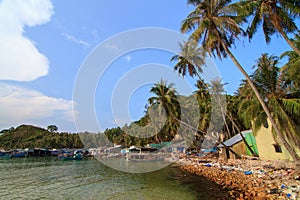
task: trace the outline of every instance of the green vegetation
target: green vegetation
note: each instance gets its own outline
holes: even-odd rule
[[[217,57],[221,59],[229,56],[234,63],[245,77],[248,84],[270,122],[277,138],[286,148],[295,161],[300,159],[290,144],[286,140],[286,134],[278,124],[278,120],[274,119],[273,114],[259,91],[260,89],[253,81],[233,54],[230,49],[234,46],[236,39],[240,39],[243,36],[247,36],[251,39],[261,24],[264,32],[267,44],[271,40],[270,36],[277,32],[280,33],[296,54],[300,57],[300,51],[293,41],[289,39],[286,33],[296,33],[298,29],[294,21],[300,14],[300,6],[298,1],[294,0],[289,0],[285,1],[281,0],[243,0],[235,2],[228,0],[188,0],[188,3],[193,5],[196,8],[183,20],[181,28],[181,33],[190,33],[189,41],[200,43],[205,51],[211,56]],[[243,26],[248,26],[247,30],[243,30]]]
[[[216,131],[225,135],[225,140],[251,127],[254,131],[263,126],[272,126],[275,140],[282,143],[296,161],[300,159],[296,153],[294,147],[300,147],[300,88],[300,33],[295,21],[300,15],[300,7],[299,0],[243,0],[239,1],[223,0],[188,0],[188,3],[194,6],[194,10],[184,19],[181,25],[181,32],[190,34],[188,41],[179,44],[182,51],[170,59],[177,62],[173,69],[184,77],[188,75],[195,78],[197,90],[188,97],[177,95],[176,89],[172,83],[167,84],[163,79],[156,83],[149,92],[154,95],[149,99],[145,115],[139,120],[123,127],[107,129],[103,133],[93,134],[87,132],[77,134],[57,133],[58,128],[54,125],[47,126],[47,130],[31,126],[22,125],[15,129],[3,130],[0,136],[0,148],[27,148],[38,147],[63,148],[82,147],[82,143],[89,148],[103,147],[113,143],[128,147],[133,145],[142,146],[151,143],[158,143],[170,141],[178,135],[180,125],[184,125],[185,131],[192,130],[197,132],[192,138],[194,147],[199,148],[206,133]],[[251,39],[261,26],[267,43],[270,43],[272,34],[279,33],[293,50],[282,52],[281,56],[263,54],[257,60],[254,67],[255,71],[249,76],[231,50],[235,45],[235,41],[245,37]],[[210,83],[205,83],[201,76],[202,68],[205,64],[205,56],[216,57],[221,60],[229,56],[233,62],[245,77],[235,95],[226,95],[224,88],[225,83],[218,79],[214,80]],[[221,110],[221,114],[212,116],[214,104],[218,104]],[[278,65],[281,58],[287,58],[288,62],[282,66]],[[225,124],[221,128],[218,124],[221,120]],[[222,103],[226,99],[226,109]],[[294,34],[294,38],[288,38]],[[197,44],[201,44],[201,49]]]
[[[54,133],[42,128],[29,125],[21,125],[19,127],[1,131],[0,140],[0,148],[7,149],[13,149],[36,148],[58,148],[56,149],[65,148],[82,148],[83,146],[78,134],[60,133]]]

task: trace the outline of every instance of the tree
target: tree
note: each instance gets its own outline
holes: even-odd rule
[[[202,131],[205,132],[209,126],[210,122],[211,112],[211,102],[208,88],[208,84],[205,83],[203,79],[199,79],[195,85],[197,88],[197,90],[195,92],[198,101],[200,113],[199,126],[198,128]]]
[[[209,89],[210,93],[213,97],[214,103],[217,103],[219,106],[216,108],[221,109],[221,116],[223,121],[225,125],[226,130],[229,136],[232,136],[230,132],[229,128],[226,121],[226,109],[224,106],[224,104],[226,100],[225,92],[224,87],[227,83],[222,83],[222,80],[219,78],[215,78],[217,79],[211,80],[211,82],[209,85]]]
[[[205,53],[202,48],[199,47],[197,43],[193,41],[189,41],[189,42],[178,43],[181,51],[178,55],[174,55],[171,59],[171,61],[175,61],[176,60],[177,62],[174,67],[174,70],[184,77],[186,75],[187,71],[191,77],[195,76],[196,75],[200,80],[201,78],[199,74],[203,72],[201,67],[205,64]]]
[[[300,16],[300,5],[298,0],[246,0],[239,2],[242,6],[242,13],[249,16],[253,16],[252,20],[248,28],[248,35],[250,40],[257,31],[258,27],[262,24],[262,26],[265,37],[266,42],[269,43],[273,34],[277,32],[281,34],[286,41],[300,57],[300,51],[298,47],[288,38],[287,33],[295,33],[298,29],[294,21],[295,17]]]
[[[285,85],[281,80],[280,70],[277,65],[278,65],[279,58],[273,55],[263,54],[257,61],[256,65],[254,66],[256,69],[252,76],[253,81],[259,89],[269,108],[274,118],[279,125],[279,127],[284,134],[283,136],[276,135],[275,139],[279,138],[289,152],[293,158],[299,159],[299,157],[294,150],[290,143],[294,144],[294,146],[299,146],[300,142],[300,138],[296,129],[296,121],[300,116],[300,100],[295,98],[290,98],[285,89]],[[243,84],[240,90],[240,115],[247,127],[253,126],[255,131],[263,125],[267,126],[267,117],[258,101],[255,97],[247,84]]]
[[[170,116],[172,114],[179,115],[178,111],[179,103],[176,96],[176,91],[174,87],[174,84],[172,83],[168,85],[167,84],[165,81],[161,80],[160,82],[154,84],[154,85],[150,90],[151,93],[155,94],[155,96],[151,97],[148,99],[148,103],[151,105],[157,105],[162,108],[159,110],[165,109],[167,116]]]
[[[216,79],[211,81],[211,82],[209,85],[209,89],[211,93],[214,97],[213,97],[215,102],[218,103],[219,107],[217,107],[221,109],[221,116],[223,121],[225,125],[226,131],[230,138],[231,137],[234,135],[230,130],[227,121],[228,118],[230,122],[231,122],[233,127],[237,129],[243,141],[253,156],[258,156],[253,150],[247,142],[243,135],[236,124],[235,123],[231,114],[231,113],[228,112],[227,107],[224,106],[226,95],[225,97],[225,93],[224,86],[228,83],[222,83],[222,80],[218,78]]]
[[[51,132],[52,133],[58,131],[58,127],[55,125],[49,125],[48,127],[47,125],[47,130]]]
[[[152,106],[157,106],[159,115],[163,114],[163,110],[165,110],[166,118],[166,122],[164,125],[165,132],[165,134],[171,134],[163,137],[169,139],[175,135],[177,131],[178,127],[178,122],[176,119],[180,118],[180,107],[179,102],[176,95],[176,91],[174,87],[174,84],[170,83],[172,84],[167,85],[167,83],[162,80],[161,81],[155,84],[150,90],[151,94],[152,93],[156,95],[148,99],[148,103]],[[163,134],[164,133],[162,129],[161,134]]]
[[[296,53],[293,51],[285,51],[279,58],[288,57],[288,62],[281,68],[281,72],[283,75],[282,79],[285,83],[286,88],[291,95],[295,97],[300,98],[300,90],[299,92],[300,84],[300,75],[299,77],[300,71],[300,56]],[[298,49],[299,47],[300,49],[300,32],[299,32],[292,41]]]
[[[238,15],[237,9],[238,5],[236,4],[230,4],[232,0],[212,0],[194,1],[190,0],[189,2],[196,4],[195,10],[191,12],[183,22],[181,28],[181,32],[185,33],[191,31],[190,39],[201,43],[205,51],[209,53],[212,56],[216,56],[220,59],[227,57],[227,54],[245,77],[255,94],[267,115],[277,135],[282,139],[283,135],[277,125],[259,92],[246,72],[230,50],[230,48],[234,45],[235,39],[238,39],[240,35],[246,35],[239,25],[246,22],[246,17],[242,15]],[[283,140],[284,146],[288,145]],[[292,158],[297,159],[297,156]]]

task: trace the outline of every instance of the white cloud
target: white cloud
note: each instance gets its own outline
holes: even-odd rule
[[[28,89],[22,87],[0,83],[0,127],[10,127],[13,125],[18,125],[24,123],[33,123],[42,121],[46,119],[51,119],[55,121],[62,121],[69,122],[73,120],[73,113],[72,109],[73,101],[67,100],[60,98],[55,98],[47,96],[41,93],[34,90]]]
[[[129,62],[130,62],[132,58],[131,57],[130,55],[129,55],[125,57],[126,61]]]
[[[0,3],[0,68],[0,79],[5,80],[30,81],[45,75],[48,73],[49,63],[45,56],[39,52],[32,41],[23,35],[24,26],[28,26],[32,27],[49,22],[53,13],[53,7],[50,0],[2,0]]]
[[[68,40],[84,46],[85,47],[89,47],[90,45],[91,44],[83,40],[77,39],[75,36],[64,33],[61,34]]]

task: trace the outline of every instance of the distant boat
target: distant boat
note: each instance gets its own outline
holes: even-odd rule
[[[24,151],[16,150],[12,152],[11,155],[13,157],[25,157],[26,156],[26,152]]]
[[[151,153],[127,153],[125,156],[126,161],[133,162],[149,162],[164,161],[166,159],[166,155],[165,154]]]
[[[9,159],[13,156],[11,154],[4,152],[0,152],[0,159]]]
[[[149,162],[162,161],[166,159],[169,155],[170,154],[160,152],[159,149],[150,147],[143,147],[139,148],[134,146],[131,146],[128,150],[121,152],[125,157],[126,161],[133,162]]]
[[[62,153],[58,155],[58,159],[65,161],[68,160],[82,160],[83,156],[81,152],[75,151],[74,152],[70,151],[66,151],[62,152]]]

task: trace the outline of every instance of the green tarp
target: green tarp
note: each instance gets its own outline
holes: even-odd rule
[[[245,135],[245,139],[246,141],[254,152],[258,155],[259,155],[256,142],[255,138],[253,134],[253,132],[250,132]],[[246,146],[246,151],[247,155],[252,156],[253,156],[248,148]]]

